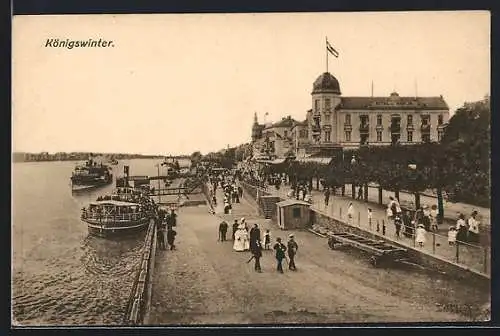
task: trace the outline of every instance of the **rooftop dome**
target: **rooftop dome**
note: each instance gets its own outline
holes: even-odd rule
[[[312,94],[321,93],[332,93],[340,95],[341,93],[339,83],[337,79],[332,75],[328,72],[325,72],[316,79],[313,85],[313,90]]]

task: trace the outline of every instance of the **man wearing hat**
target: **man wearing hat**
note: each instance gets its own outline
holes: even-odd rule
[[[239,224],[238,225],[238,221],[239,220],[235,219],[233,224],[232,227],[232,239],[235,240],[235,234],[238,228]]]
[[[287,244],[288,253],[289,259],[289,269],[293,271],[296,271],[296,267],[295,265],[294,258],[298,249],[298,245],[294,239],[294,235],[292,234],[289,235],[289,240]]]
[[[260,240],[261,234],[259,227],[258,229],[258,224],[254,224],[254,227],[250,230],[249,234],[250,238],[250,243],[249,241],[250,246],[250,250],[252,250],[259,241],[260,244]]]
[[[287,247],[281,242],[281,238],[277,237],[276,240],[277,241],[273,248],[276,252],[275,256],[277,260],[277,271],[281,273],[283,273],[282,262],[283,259],[285,259],[285,254]]]

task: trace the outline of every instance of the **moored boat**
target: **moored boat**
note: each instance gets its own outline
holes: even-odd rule
[[[153,218],[145,205],[137,203],[115,200],[102,200],[90,203],[89,208],[82,208],[81,220],[87,223],[89,234],[102,237],[108,237],[117,236],[135,233],[145,229]]]
[[[77,165],[74,170],[71,177],[72,190],[76,192],[79,191],[84,191],[106,185],[110,184],[113,180],[113,176],[110,170],[112,169],[108,166],[101,163],[94,162],[91,158],[83,165]]]

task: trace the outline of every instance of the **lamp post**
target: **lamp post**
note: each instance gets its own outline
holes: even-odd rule
[[[160,187],[161,189],[160,180],[160,164],[156,164],[157,169],[158,185],[158,195],[159,199],[158,200],[158,204],[161,204],[161,198]]]
[[[351,166],[351,180],[352,196],[354,200],[356,197],[356,192],[355,188],[356,188],[354,181],[354,169],[357,164],[356,158],[353,154],[350,162]]]

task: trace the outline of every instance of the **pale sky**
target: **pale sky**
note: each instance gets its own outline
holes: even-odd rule
[[[339,58],[329,57],[329,70],[339,81],[343,96],[370,96],[373,79],[375,96],[388,96],[394,89],[402,96],[444,96],[452,112],[466,101],[480,100],[490,92],[490,14],[486,12],[338,13],[184,14],[17,16],[13,20],[13,151],[41,152],[74,151],[119,152],[151,154],[189,154],[197,150],[206,153],[250,141],[254,111],[263,122],[265,112],[270,112],[267,121],[276,121],[286,114],[303,121],[306,111],[311,108],[311,93],[313,81],[326,70],[325,37],[340,54]],[[47,38],[80,40],[97,39],[114,40],[114,48],[44,48]]]

